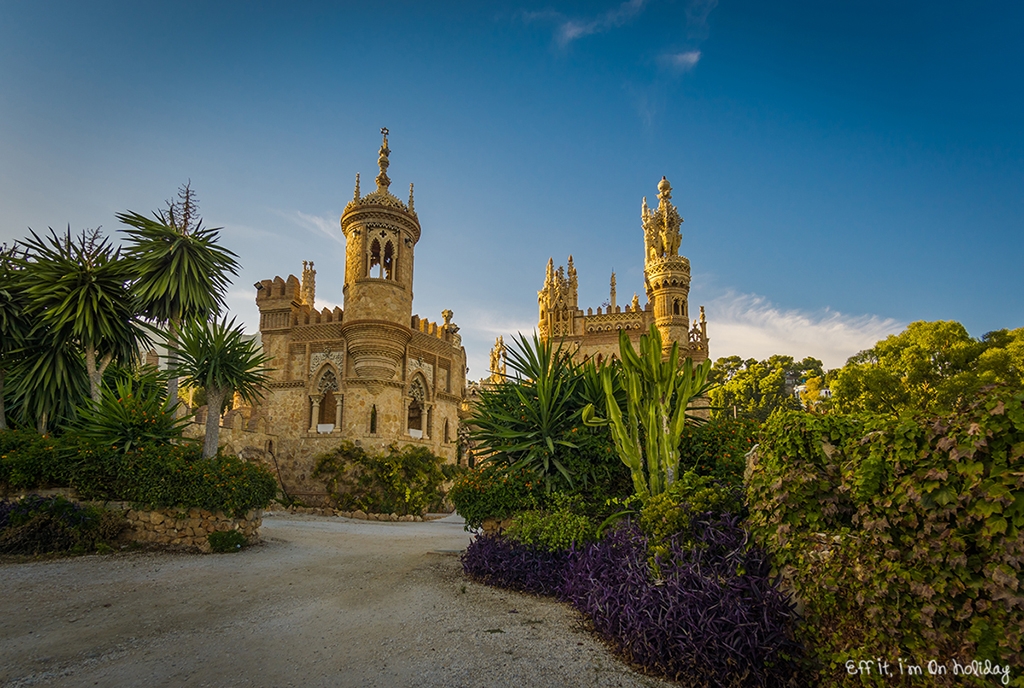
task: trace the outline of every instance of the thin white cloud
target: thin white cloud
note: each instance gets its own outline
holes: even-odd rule
[[[566,18],[564,14],[550,10],[535,12],[524,12],[519,15],[526,22],[555,20],[557,24],[555,35],[556,42],[563,47],[582,37],[606,32],[612,29],[620,27],[626,24],[642,11],[647,4],[649,0],[626,0],[622,4],[595,17],[583,19],[573,18]]]
[[[822,360],[826,368],[842,367],[849,357],[862,350],[872,347],[877,341],[902,330],[906,324],[890,318],[882,318],[873,315],[851,316],[827,309],[817,314],[779,308],[761,296],[728,292],[709,303],[707,307],[708,330],[712,358],[734,355],[762,360],[774,354],[789,355],[797,359],[809,356]]]
[[[659,61],[662,65],[676,72],[685,72],[695,68],[701,57],[701,52],[697,50],[672,53],[667,53],[660,56]]]
[[[707,38],[709,31],[708,22],[708,18],[711,12],[718,5],[718,0],[691,0],[686,10],[687,30],[688,38],[693,39],[702,40]]]
[[[341,231],[338,221],[332,217],[329,218],[306,213],[300,211],[296,211],[292,214],[285,215],[296,224],[310,231],[327,237],[343,245],[344,245],[344,237]]]
[[[529,337],[537,327],[537,320],[520,317],[498,310],[473,309],[463,317],[456,317],[456,322],[462,326],[460,331],[467,354],[467,364],[470,369],[469,379],[476,380],[487,376],[489,371],[489,354],[497,336],[503,336],[506,344],[511,344],[512,338],[517,332]]]

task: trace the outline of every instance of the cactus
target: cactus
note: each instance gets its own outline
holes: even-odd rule
[[[641,336],[638,353],[634,350],[625,331],[620,331],[621,362],[617,365],[604,367],[600,373],[606,401],[607,418],[598,418],[592,403],[583,410],[583,421],[590,426],[609,425],[618,455],[631,472],[635,493],[644,498],[662,493],[674,482],[678,474],[680,436],[688,418],[686,411],[691,401],[704,395],[709,387],[707,380],[712,364],[710,360],[696,365],[688,357],[680,367],[678,342],[673,342],[668,358],[663,358],[661,335],[653,324],[649,333]],[[618,375],[626,398],[624,408],[615,400],[613,375]]]

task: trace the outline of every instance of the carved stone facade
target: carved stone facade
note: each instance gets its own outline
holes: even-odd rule
[[[645,250],[645,282],[647,303],[641,308],[637,294],[625,307],[617,304],[615,273],[611,275],[610,298],[607,304],[596,309],[587,308],[585,313],[578,305],[576,269],[570,254],[567,267],[554,268],[553,260],[549,260],[543,289],[538,292],[539,319],[538,330],[542,338],[561,340],[573,348],[577,360],[596,358],[600,360],[618,357],[618,331],[626,330],[635,347],[653,323],[659,328],[666,353],[674,341],[679,343],[681,359],[689,356],[697,363],[708,359],[707,326],[703,306],[698,320],[689,321],[690,264],[687,258],[679,255],[682,219],[671,199],[671,186],[664,176],[659,184],[658,207],[651,211],[644,197],[641,213]]]
[[[390,193],[388,137],[385,129],[378,162],[380,167],[376,191],[361,197],[357,175],[354,196],[341,215],[341,227],[346,239],[343,308],[316,310],[313,262],[304,263],[303,278],[268,279],[256,284],[263,351],[270,356],[271,381],[260,407],[247,413],[246,430],[255,417],[266,418],[260,434],[262,459],[279,474],[287,490],[307,498],[324,489],[310,478],[315,454],[335,447],[343,440],[351,440],[368,449],[381,449],[392,443],[422,445],[451,463],[457,460],[459,411],[466,389],[466,354],[450,310],[442,312],[442,325],[412,314],[414,250],[422,232],[413,203],[412,186],[407,204]],[[225,440],[241,451],[245,433],[229,433]]]

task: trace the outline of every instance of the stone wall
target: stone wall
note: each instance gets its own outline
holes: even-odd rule
[[[208,536],[213,532],[233,530],[239,530],[251,545],[259,542],[259,529],[262,523],[261,511],[248,511],[243,518],[235,518],[220,512],[213,512],[193,508],[188,510],[168,508],[151,510],[128,510],[126,515],[130,528],[126,536],[131,541],[199,551],[206,553],[211,551]]]

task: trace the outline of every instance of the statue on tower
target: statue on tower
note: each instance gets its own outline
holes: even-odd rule
[[[496,340],[495,344],[490,353],[490,377],[489,381],[496,384],[502,382],[506,379],[507,367],[507,349],[503,341],[503,336],[499,336]]]
[[[642,206],[642,223],[644,231],[647,260],[651,261],[666,257],[677,256],[681,242],[680,226],[683,221],[671,200],[671,185],[664,176],[658,186],[659,192],[658,196],[659,202],[657,209],[653,211],[649,209],[645,196]]]

